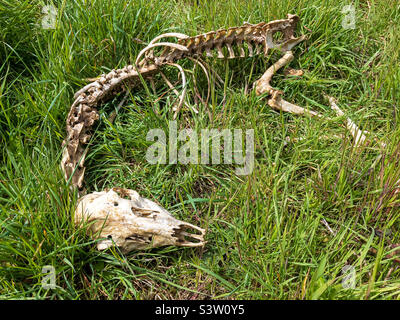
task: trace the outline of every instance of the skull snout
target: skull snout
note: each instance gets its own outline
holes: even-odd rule
[[[174,231],[173,238],[174,236],[177,240],[177,245],[182,246],[190,247],[194,247],[203,246],[205,243],[204,238],[205,234],[205,230],[201,228],[195,226],[188,223],[181,223],[178,228],[174,228],[173,231]]]

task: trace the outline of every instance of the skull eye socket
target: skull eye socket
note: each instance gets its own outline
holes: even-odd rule
[[[118,202],[115,201],[113,204],[114,206],[118,206],[119,205]]]

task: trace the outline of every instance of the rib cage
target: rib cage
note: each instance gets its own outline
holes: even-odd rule
[[[178,44],[188,50],[167,47],[156,57],[152,51],[135,66],[129,65],[102,75],[95,81],[82,88],[75,94],[73,103],[67,118],[67,136],[63,143],[64,148],[61,162],[61,166],[66,182],[70,180],[71,186],[79,189],[81,194],[84,193],[83,184],[85,169],[84,164],[87,148],[85,148],[89,141],[91,136],[90,130],[94,123],[99,117],[96,107],[118,93],[136,86],[140,81],[140,75],[146,78],[157,72],[161,66],[170,63],[174,63],[181,59],[189,57],[197,57],[202,55],[213,56],[213,50],[217,53],[216,58],[236,58],[234,47],[238,49],[240,57],[245,57],[245,47],[249,56],[262,53],[267,55],[270,49],[277,49],[283,52],[290,51],[295,45],[304,40],[306,36],[294,37],[294,32],[299,19],[296,15],[288,14],[288,18],[267,23],[263,22],[254,25],[246,23],[242,26],[214,31],[199,35],[178,40]],[[275,41],[273,37],[276,32],[282,32],[282,41]],[[224,56],[223,47],[228,52],[228,56]]]

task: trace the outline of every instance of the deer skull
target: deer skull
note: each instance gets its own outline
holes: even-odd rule
[[[97,250],[105,250],[114,244],[121,248],[122,252],[126,253],[133,250],[139,250],[152,248],[169,245],[189,247],[199,247],[205,244],[204,238],[205,230],[188,223],[175,219],[169,212],[154,202],[140,196],[136,191],[120,188],[114,188],[108,191],[96,192],[86,195],[79,199],[75,214],[75,223],[78,225],[86,224],[88,233],[96,238],[101,239],[97,244]],[[189,229],[198,233],[193,233],[187,232]]]

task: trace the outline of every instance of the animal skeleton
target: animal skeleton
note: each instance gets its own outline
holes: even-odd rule
[[[282,93],[270,85],[271,78],[278,70],[294,59],[292,48],[305,39],[305,36],[295,37],[294,32],[300,17],[288,13],[287,19],[277,20],[266,23],[252,24],[246,23],[242,26],[214,31],[192,37],[179,33],[167,33],[154,38],[139,54],[134,65],[130,65],[103,75],[77,92],[67,118],[67,136],[63,143],[64,148],[61,165],[65,178],[74,188],[78,188],[81,195],[85,193],[83,188],[85,169],[84,163],[87,151],[86,147],[91,137],[90,129],[99,117],[97,107],[117,94],[139,85],[143,79],[151,79],[154,74],[160,73],[169,86],[177,92],[161,71],[162,66],[170,65],[178,68],[182,76],[184,90],[180,97],[180,102],[175,111],[175,118],[183,102],[186,88],[184,70],[176,63],[182,59],[188,58],[196,62],[205,70],[204,66],[199,60],[204,54],[212,58],[215,51],[218,59],[242,57],[258,54],[267,55],[272,48],[283,52],[283,57],[273,64],[255,84],[257,95],[266,94],[270,96],[268,103],[272,108],[297,114],[305,114],[321,117],[318,113],[304,109],[282,99]],[[95,221],[90,228],[92,233],[96,233],[103,237],[111,235],[113,241],[125,251],[171,244],[185,246],[203,246],[205,230],[175,219],[164,209],[149,200],[140,197],[135,191],[118,188],[110,191],[90,194],[80,198],[74,219],[78,224],[83,220]],[[201,233],[190,236],[197,242],[188,241],[181,237],[188,236],[185,228],[194,229]],[[103,249],[111,245],[111,239],[99,243],[98,248]],[[178,43],[166,42],[159,42],[162,38],[176,38]],[[115,190],[119,190],[124,194],[129,196],[130,200],[119,197]],[[158,47],[162,47],[161,53],[157,55],[153,50]],[[137,210],[132,207],[139,208],[142,213],[141,218],[137,217]],[[362,134],[358,128],[354,127],[356,134]],[[281,34],[281,40],[276,40],[277,34]],[[135,202],[135,206],[131,206],[131,201]],[[152,226],[147,228],[150,220]]]
[[[84,163],[87,150],[83,147],[90,141],[90,129],[99,116],[96,107],[108,100],[118,93],[129,89],[140,84],[140,77],[149,78],[160,70],[163,65],[175,65],[179,59],[198,57],[204,53],[208,56],[212,56],[211,50],[217,50],[217,58],[225,58],[222,48],[227,48],[229,54],[228,58],[235,58],[233,46],[239,47],[241,57],[245,56],[245,45],[249,56],[263,52],[268,55],[269,50],[274,48],[286,53],[281,63],[273,66],[276,70],[289,62],[294,57],[290,50],[297,44],[305,39],[305,36],[294,38],[294,31],[299,18],[294,15],[289,14],[288,19],[278,20],[267,23],[261,23],[254,25],[248,24],[238,27],[215,31],[192,37],[177,33],[170,33],[159,36],[152,40],[149,45],[140,52],[135,65],[129,65],[102,75],[95,81],[82,88],[75,94],[73,103],[67,118],[67,136],[63,143],[64,149],[61,165],[66,181],[71,180],[72,186],[82,189],[85,170]],[[269,84],[272,74],[270,68],[258,82],[256,92],[260,94],[267,92],[275,95],[275,102],[278,94]],[[178,43],[162,42],[156,42],[165,37],[178,37]],[[159,56],[155,57],[152,49],[158,46],[166,47]],[[280,41],[274,41],[273,36],[278,32],[282,33],[284,38]],[[145,55],[141,61],[140,58]]]

